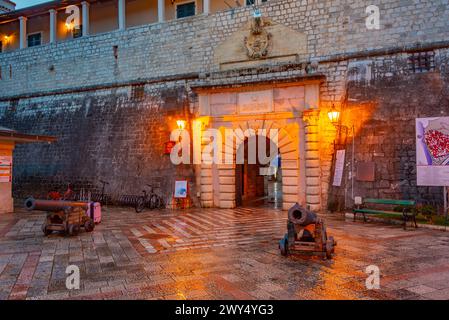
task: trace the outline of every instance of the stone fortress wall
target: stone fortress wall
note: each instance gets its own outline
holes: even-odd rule
[[[449,29],[449,6],[447,0],[431,1],[356,1],[285,0],[271,1],[260,6],[263,16],[278,24],[283,25],[305,36],[291,41],[302,41],[305,48],[294,61],[284,62],[269,61],[225,72],[216,59],[216,49],[227,39],[244,27],[253,14],[253,8],[242,7],[210,15],[202,15],[102,34],[0,54],[0,125],[31,133],[55,135],[59,141],[52,145],[30,145],[17,147],[14,178],[17,194],[37,193],[59,187],[70,181],[78,186],[98,188],[100,179],[111,181],[110,191],[138,193],[144,184],[156,177],[165,193],[170,193],[174,179],[181,177],[194,177],[193,167],[172,165],[168,157],[162,155],[163,143],[167,141],[176,119],[192,117],[199,101],[190,87],[203,83],[225,84],[299,77],[312,73],[323,74],[326,78],[320,89],[319,120],[313,130],[317,130],[317,159],[321,169],[318,175],[321,203],[333,203],[352,190],[346,171],[343,187],[338,189],[330,187],[335,131],[327,119],[327,112],[333,104],[342,110],[342,121],[356,128],[354,161],[376,161],[376,182],[355,182],[354,193],[365,196],[411,198],[441,201],[441,191],[437,188],[416,188],[414,161],[414,117],[449,115],[448,67]],[[365,23],[367,6],[373,4],[380,7],[381,30],[367,30]],[[419,73],[410,66],[410,56],[417,53],[431,57],[432,67]],[[316,66],[312,71],[306,70],[308,62]],[[348,143],[348,158],[351,159],[351,147]]]

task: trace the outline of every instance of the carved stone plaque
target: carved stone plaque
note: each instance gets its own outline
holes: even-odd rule
[[[210,95],[210,107],[212,116],[231,115],[236,114],[236,93],[218,93]]]
[[[247,114],[264,113],[271,112],[272,110],[273,97],[272,90],[262,90],[264,91],[242,92],[238,93],[238,106],[240,114]]]
[[[304,86],[294,86],[296,87],[276,88],[274,90],[274,110],[277,112],[298,112],[304,110],[305,100],[305,91]]]

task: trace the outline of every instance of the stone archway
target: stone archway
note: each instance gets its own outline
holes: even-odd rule
[[[268,133],[270,129],[278,129],[278,147],[282,159],[281,164],[283,176],[282,186],[283,200],[283,209],[287,210],[296,202],[309,206],[313,210],[321,210],[321,194],[320,181],[321,177],[318,128],[319,116],[319,84],[297,86],[302,90],[289,89],[273,93],[269,97],[274,100],[282,92],[282,98],[290,103],[288,110],[282,109],[273,102],[263,100],[255,102],[256,108],[247,108],[239,104],[239,92],[235,93],[237,97],[221,92],[199,93],[200,108],[198,120],[203,126],[202,130],[213,129],[219,130],[224,137],[227,129],[238,129],[242,132],[258,132],[263,129]],[[235,161],[230,163],[208,164],[203,163],[197,166],[197,182],[200,186],[200,199],[204,207],[236,208],[235,178],[236,174],[236,166]],[[236,150],[244,140],[244,136],[238,138],[234,145],[227,149],[225,138],[222,142],[223,158],[235,159]],[[220,103],[214,104],[214,95],[218,95]],[[202,143],[206,145],[209,141],[203,137]],[[302,92],[302,97],[293,96],[298,92]],[[258,97],[260,91],[254,91],[254,95]],[[245,95],[242,99],[246,103],[248,99]],[[290,101],[295,101],[293,107]],[[248,91],[243,93],[248,96]]]
[[[280,202],[282,206],[281,195],[282,197],[282,171],[277,169],[280,159],[279,150],[277,140],[277,131],[272,130],[271,134],[264,132],[253,132],[254,135],[245,136],[244,142],[240,143],[236,148],[235,184],[236,202],[236,206],[258,205],[272,203],[274,207],[278,207]]]
[[[300,185],[299,142],[298,138],[299,128],[297,123],[286,124],[284,120],[270,121],[258,119],[248,121],[235,121],[231,123],[233,129],[239,129],[245,132],[251,132],[250,136],[239,137],[239,139],[232,149],[232,155],[227,155],[235,159],[236,152],[245,139],[255,135],[259,132],[264,131],[268,133],[272,129],[279,130],[278,139],[278,147],[282,160],[281,166],[283,175],[282,191],[283,195],[283,209],[289,209],[295,202],[300,201]],[[236,163],[231,164],[220,164],[212,169],[212,175],[218,177],[218,183],[214,188],[214,205],[223,208],[233,208],[236,206],[235,177]]]

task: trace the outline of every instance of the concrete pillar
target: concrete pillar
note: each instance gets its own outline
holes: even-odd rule
[[[165,20],[165,0],[158,0],[158,21],[160,22],[164,22]]]
[[[126,28],[126,0],[118,0],[118,18],[119,30],[125,30]]]
[[[84,1],[82,3],[82,36],[88,36],[89,34],[89,9],[90,5],[88,2]]]
[[[203,13],[205,14],[209,14],[210,12],[210,0],[203,0]]]
[[[53,9],[51,9],[49,10],[50,18],[50,43],[55,43],[56,41],[56,21],[57,11]]]
[[[27,18],[23,16],[21,16],[20,18],[19,16],[20,28],[20,33],[19,37],[20,49],[23,49],[27,47]]]

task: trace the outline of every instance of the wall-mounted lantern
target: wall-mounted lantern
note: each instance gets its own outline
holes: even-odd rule
[[[176,122],[179,130],[181,130],[181,131],[185,129],[186,127],[186,121],[184,120],[177,120]]]
[[[328,117],[333,126],[337,129],[337,137],[338,141],[337,145],[342,146],[346,145],[346,140],[350,129],[348,126],[340,124],[340,120],[341,112],[337,110],[334,104],[332,104],[332,108],[331,109],[328,113]],[[344,134],[344,138],[342,143],[341,139],[341,135],[342,131]]]
[[[5,42],[5,45],[9,44],[11,40],[11,36],[5,35],[3,38],[4,44]]]
[[[69,32],[73,32],[74,28],[74,24],[72,23],[65,23],[65,27],[68,33]]]
[[[332,108],[328,113],[328,115],[330,122],[334,125],[338,125],[340,118],[340,112],[337,110],[336,109],[334,104],[333,103]]]

